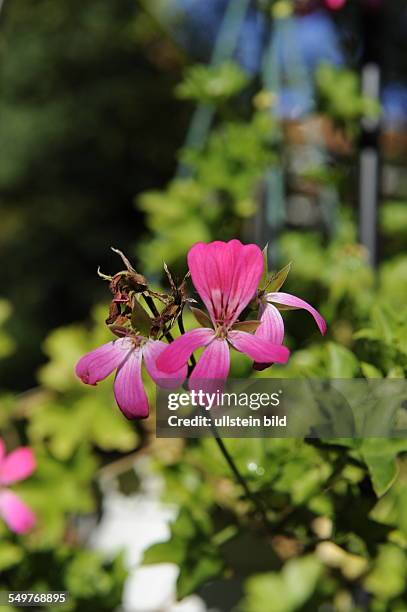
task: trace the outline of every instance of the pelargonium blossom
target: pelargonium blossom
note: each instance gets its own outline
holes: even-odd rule
[[[230,367],[229,346],[248,355],[253,361],[286,363],[289,357],[289,350],[280,344],[239,329],[238,317],[255,296],[258,285],[263,272],[264,262],[261,250],[255,244],[243,245],[238,239],[227,242],[197,243],[188,252],[188,263],[193,283],[208,311],[212,327],[196,328],[179,337],[162,352],[157,361],[158,368],[170,374],[184,367],[194,351],[201,347],[206,347],[191,375],[190,380],[219,379],[227,379]]]
[[[163,342],[146,338],[140,335],[133,334],[107,343],[84,355],[76,365],[76,374],[85,384],[94,385],[103,380],[117,369],[114,385],[114,393],[117,404],[125,416],[129,419],[148,417],[149,411],[149,405],[142,378],[142,361],[150,377],[161,386],[175,387],[186,378],[187,368],[182,366],[169,374],[158,370],[156,363],[157,358],[167,345]]]
[[[4,442],[1,438],[0,440],[0,515],[12,531],[19,534],[24,534],[34,527],[36,520],[36,516],[28,506],[12,491],[8,488],[11,484],[25,479],[31,475],[36,467],[36,463],[35,458],[31,449],[27,447],[21,447],[16,449],[7,455]]]

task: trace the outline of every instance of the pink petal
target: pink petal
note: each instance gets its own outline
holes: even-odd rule
[[[216,338],[206,347],[192,373],[189,382],[189,389],[198,391],[201,390],[207,393],[214,393],[217,391],[223,391],[224,383],[228,376],[230,367],[230,352],[228,344],[226,340]]]
[[[7,485],[26,478],[32,474],[36,467],[36,461],[33,453],[31,449],[26,447],[20,447],[15,450],[5,457],[0,466],[0,485]]]
[[[127,358],[123,364],[118,368],[114,384],[114,394],[118,405],[122,412],[128,419],[141,418],[147,417],[149,413],[149,408],[147,396],[145,392],[141,374],[142,352],[141,348],[136,348],[129,353]]]
[[[4,442],[3,439],[0,438],[0,466],[6,452],[6,447]]]
[[[188,254],[188,263],[193,283],[209,312],[214,323],[221,322],[232,324],[254,296],[263,271],[264,264],[262,252],[256,244],[243,245],[239,240],[233,240],[228,243],[217,241],[208,244],[198,243],[191,248]]]
[[[226,340],[218,339],[216,338],[206,347],[191,375],[190,380],[199,379],[226,379],[229,373],[230,365],[230,353],[228,344]]]
[[[287,363],[290,353],[286,346],[275,344],[246,332],[238,331],[230,331],[228,337],[234,347],[238,350],[246,354],[256,362],[265,363],[273,362],[280,363]]]
[[[182,385],[186,377],[187,377],[188,369],[186,364],[178,370],[171,373],[167,373],[160,370],[157,367],[156,361],[161,354],[168,346],[167,344],[161,341],[150,340],[143,346],[143,353],[144,363],[149,375],[160,387],[169,388],[175,388]]]
[[[125,359],[129,351],[132,347],[131,341],[127,338],[121,338],[103,345],[83,356],[78,362],[75,370],[76,374],[85,384],[94,385],[104,379],[116,369]]]
[[[278,309],[271,304],[262,305],[261,312],[261,323],[255,332],[255,336],[269,341],[275,344],[282,344],[284,337],[284,324],[283,319]]]
[[[170,345],[166,347],[158,358],[156,364],[157,368],[164,372],[170,373],[178,371],[185,365],[194,351],[200,347],[208,344],[214,336],[214,331],[209,328],[196,328],[175,339]]]
[[[277,292],[267,294],[267,299],[275,303],[290,306],[295,308],[304,309],[308,311],[312,315],[315,320],[322,335],[326,334],[327,327],[326,323],[324,319],[315,308],[305,301],[295,296],[285,293]]]
[[[325,3],[328,8],[333,10],[337,10],[341,8],[345,4],[346,0],[325,0]]]
[[[255,336],[276,344],[282,344],[284,337],[284,323],[281,315],[277,308],[271,304],[262,304],[259,314],[261,315],[261,323],[255,332]],[[255,362],[253,366],[255,370],[261,371],[272,365],[272,363],[263,363]]]
[[[0,514],[11,530],[16,533],[21,534],[25,533],[34,527],[36,520],[35,514],[23,502],[18,496],[11,491],[7,490],[0,491]]]

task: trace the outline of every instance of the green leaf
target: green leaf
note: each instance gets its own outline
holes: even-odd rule
[[[370,363],[362,362],[361,361],[360,366],[364,377],[369,379],[376,378],[383,378],[383,375],[380,370]]]
[[[245,73],[238,64],[232,61],[227,61],[217,66],[212,66],[196,65],[187,69],[184,80],[176,89],[177,96],[182,99],[187,99],[209,103],[218,103],[226,100],[232,97],[238,93],[246,86],[248,79]]]
[[[278,292],[286,280],[291,268],[291,262],[290,262],[279,271],[272,275],[267,283],[266,288],[267,292]]]
[[[366,589],[377,596],[381,599],[388,600],[402,594],[405,589],[407,578],[407,559],[404,551],[392,544],[387,544],[380,547],[379,555],[374,564],[373,570],[369,574],[364,581],[364,585]]]
[[[203,549],[202,554],[194,565],[189,562],[187,562],[181,566],[180,573],[177,582],[177,598],[182,599],[195,592],[198,587],[210,579],[216,577],[222,572],[223,566],[223,562],[215,553],[211,553]]]
[[[398,475],[399,471],[397,460],[397,456],[399,452],[403,451],[406,445],[406,441],[402,440],[391,440],[376,438],[372,438],[364,440],[360,450],[362,456],[369,470],[371,477],[373,487],[377,496],[380,497],[388,491],[395,481]]]
[[[0,570],[4,570],[20,562],[24,556],[24,550],[20,546],[4,540],[0,542]]]
[[[357,373],[359,369],[359,362],[353,353],[344,347],[331,341],[328,345],[328,374],[330,378],[353,378]]]
[[[103,601],[103,609],[115,609],[118,604],[117,595],[120,599],[121,590],[127,575],[123,562],[123,556],[120,554],[111,561],[106,561],[99,552],[87,550],[80,550],[68,564],[65,570],[64,582],[71,595],[86,600],[93,600],[95,609],[101,609],[100,602],[95,601],[96,598]],[[109,599],[116,600],[109,604]],[[91,608],[89,604],[86,608]]]
[[[280,574],[273,572],[252,576],[246,583],[246,596],[243,607],[244,612],[293,612],[301,609],[313,593],[321,572],[322,566],[316,557],[309,555],[304,557],[288,561]]]
[[[173,563],[180,565],[185,557],[186,551],[186,547],[185,543],[179,540],[178,541],[171,539],[169,541],[156,543],[152,545],[144,551],[142,562],[143,565],[147,565],[163,563]]]
[[[200,584],[218,575],[223,569],[224,563],[219,553],[219,542],[211,540],[212,532],[212,524],[209,516],[204,512],[191,512],[187,507],[182,507],[176,519],[171,525],[171,536],[168,541],[154,544],[145,551],[143,561],[146,565],[166,562],[175,563],[181,568],[177,583],[177,597],[181,599],[194,592]],[[222,533],[219,538],[226,537]]]

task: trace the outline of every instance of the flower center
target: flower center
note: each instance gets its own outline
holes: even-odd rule
[[[136,349],[144,345],[148,340],[148,339],[140,335],[134,335],[136,336],[131,336],[131,341]]]
[[[229,325],[225,324],[218,324],[215,330],[215,337],[219,339],[225,339],[227,338],[230,327]]]

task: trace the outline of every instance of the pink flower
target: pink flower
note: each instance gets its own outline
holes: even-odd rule
[[[83,356],[76,365],[76,374],[86,384],[95,385],[117,369],[114,385],[114,393],[118,406],[128,419],[141,418],[147,417],[149,413],[149,406],[142,379],[141,368],[143,359],[148,373],[153,380],[161,386],[177,386],[185,379],[187,372],[186,366],[178,368],[171,374],[159,371],[156,365],[156,360],[167,345],[163,342],[156,340],[149,340],[139,335],[117,339],[105,344]]]
[[[0,515],[12,531],[16,533],[21,534],[28,532],[35,524],[36,518],[34,514],[23,502],[19,497],[8,488],[9,485],[24,479],[31,475],[36,467],[36,462],[33,454],[31,448],[19,447],[6,456],[4,442],[0,438]]]
[[[261,250],[255,244],[243,245],[237,239],[227,243],[216,241],[208,244],[198,243],[191,248],[188,254],[188,263],[193,283],[209,313],[213,329],[209,327],[194,329],[179,337],[164,350],[158,358],[157,365],[160,370],[170,373],[184,367],[193,352],[200,347],[206,347],[191,376],[191,380],[214,379],[227,379],[230,366],[229,344],[255,361],[270,361],[282,363],[288,362],[289,350],[280,343],[272,342],[236,328],[239,315],[254,297],[263,271],[264,262]]]
[[[322,335],[326,333],[327,326],[325,321],[318,311],[305,301],[297,297],[287,293],[279,292],[272,292],[263,296],[259,312],[261,323],[254,333],[256,337],[278,344],[282,344],[284,337],[284,322],[279,310],[271,302],[289,307],[291,309],[306,309],[313,317]],[[257,362],[256,369],[263,369],[271,364],[267,362]]]
[[[328,8],[332,10],[338,10],[343,7],[346,1],[347,0],[325,0],[325,3]]]

